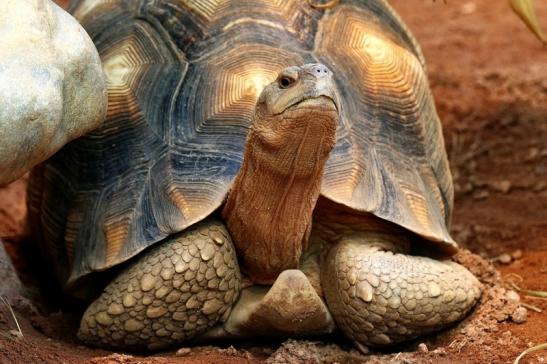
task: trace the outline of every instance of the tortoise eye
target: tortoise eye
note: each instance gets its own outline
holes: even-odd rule
[[[284,89],[289,88],[295,81],[294,79],[288,76],[282,76],[279,80],[279,86]]]

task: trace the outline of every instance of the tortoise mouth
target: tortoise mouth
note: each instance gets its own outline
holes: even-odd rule
[[[302,108],[308,108],[321,109],[327,111],[334,111],[338,112],[338,106],[333,98],[329,96],[325,95],[319,95],[321,96],[311,97],[305,98],[294,103],[289,106],[286,110],[292,110]]]

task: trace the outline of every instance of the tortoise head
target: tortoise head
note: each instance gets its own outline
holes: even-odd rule
[[[243,163],[228,197],[223,214],[237,250],[242,270],[255,282],[264,284],[273,282],[281,271],[297,267],[301,253],[306,247],[310,232],[313,209],[319,196],[324,167],[336,140],[335,134],[338,117],[338,97],[332,73],[327,67],[319,64],[308,64],[300,67],[290,67],[280,72],[278,78],[264,89],[257,102],[254,118],[246,143]]]
[[[336,124],[338,119],[339,99],[332,72],[325,66],[321,64],[305,64],[307,65],[289,67],[280,72],[276,80],[265,87],[258,99],[251,131],[258,140],[249,137],[247,148],[256,148],[275,157],[297,155],[295,163],[290,165],[284,161],[279,160],[280,164],[270,159],[270,166],[282,174],[293,173],[311,173],[322,167],[335,143]],[[257,144],[248,145],[253,142]]]
[[[294,66],[286,68],[280,72],[276,80],[265,87],[258,100],[257,107],[265,109],[265,112],[271,115],[278,115],[290,109],[299,109],[300,107],[313,105],[327,111],[331,110],[333,111],[337,110],[337,93],[332,73],[327,67],[321,64],[308,64],[301,66]]]

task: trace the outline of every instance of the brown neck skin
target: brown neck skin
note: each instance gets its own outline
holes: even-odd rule
[[[235,244],[242,270],[257,284],[272,284],[280,272],[286,269],[297,268],[301,253],[306,248],[311,228],[312,213],[320,192],[322,174],[327,158],[335,143],[337,112],[330,107],[318,105],[290,108],[278,115],[266,116],[258,110],[248,136],[242,166],[237,176],[222,213]]]

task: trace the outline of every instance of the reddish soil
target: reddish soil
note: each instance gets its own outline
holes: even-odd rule
[[[28,305],[15,308],[25,338],[17,338],[11,330],[17,328],[8,311],[0,307],[0,363],[207,363],[217,362],[238,363],[267,361],[273,363],[344,362],[391,363],[509,363],[527,348],[547,341],[547,300],[521,295],[520,302],[537,307],[542,313],[529,309],[527,321],[517,325],[511,318],[519,304],[506,290],[513,273],[521,277],[520,287],[547,291],[547,52],[509,9],[506,1],[481,0],[460,2],[391,0],[421,43],[428,62],[430,81],[444,128],[456,189],[453,235],[460,244],[475,254],[464,250],[455,258],[476,274],[486,286],[480,303],[471,316],[450,330],[385,352],[363,356],[341,338],[305,341],[239,343],[237,347],[193,347],[179,352],[168,352],[146,357],[89,349],[81,345],[74,337],[78,314],[47,310],[39,303],[40,313]],[[0,235],[27,285],[33,285],[29,264],[19,253],[25,238],[24,227],[26,178],[0,190]],[[547,351],[539,351],[526,356],[520,363],[542,363],[547,361]],[[537,1],[537,16],[547,29],[547,2]]]

